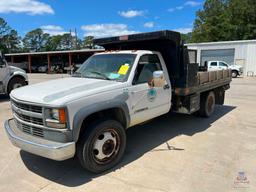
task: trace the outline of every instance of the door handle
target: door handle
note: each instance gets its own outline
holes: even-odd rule
[[[164,85],[163,89],[166,90],[166,89],[170,89],[170,87],[167,83],[166,85]]]

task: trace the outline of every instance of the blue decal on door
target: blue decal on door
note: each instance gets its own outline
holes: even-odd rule
[[[147,95],[149,101],[152,102],[154,101],[157,96],[157,92],[155,88],[150,88]]]

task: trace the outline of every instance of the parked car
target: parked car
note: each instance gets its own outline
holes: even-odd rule
[[[38,67],[37,70],[38,72],[45,73],[48,71],[48,65],[42,65]]]
[[[231,69],[232,71],[232,77],[235,78],[238,76],[241,76],[243,73],[243,67],[240,65],[228,65],[226,62],[222,61],[208,61],[208,70],[216,70]]]
[[[7,94],[9,95],[11,91],[17,88],[24,86],[28,84],[28,77],[25,71],[19,68],[13,66],[9,66],[0,53],[0,94]]]
[[[65,78],[33,85],[15,90],[11,93],[11,102],[13,106],[13,118],[5,122],[5,128],[11,142],[16,146],[28,152],[51,159],[61,161],[77,156],[80,163],[85,169],[95,173],[100,173],[113,167],[122,159],[126,146],[126,130],[131,127],[142,123],[171,111],[184,114],[192,114],[196,112],[203,117],[210,117],[214,112],[215,104],[224,105],[225,91],[230,88],[231,73],[229,69],[218,71],[202,72],[198,73],[198,64],[190,62],[187,48],[181,44],[181,34],[171,31],[159,31],[161,32],[146,33],[94,40],[94,44],[102,46],[109,50],[119,50],[95,54],[91,57],[75,72],[73,77]]]

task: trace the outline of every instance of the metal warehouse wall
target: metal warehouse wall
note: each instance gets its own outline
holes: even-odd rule
[[[187,44],[188,48],[190,49],[194,49],[198,50],[197,54],[197,62],[201,64],[201,51],[204,50],[214,50],[231,49],[235,49],[234,63],[236,64],[243,65],[244,67],[244,74],[247,75],[247,72],[254,72],[254,75],[256,75],[256,40],[252,40],[250,41],[238,41],[224,42],[220,42],[192,44]]]

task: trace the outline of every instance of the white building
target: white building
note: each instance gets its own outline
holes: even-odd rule
[[[187,44],[188,48],[191,49],[196,49],[197,51],[197,62],[201,64],[202,65],[205,61],[214,60],[219,60],[227,62],[229,64],[235,64],[242,65],[244,68],[244,75],[249,75],[253,74],[256,75],[256,40],[243,40],[241,41],[231,41],[215,42],[199,43]]]

